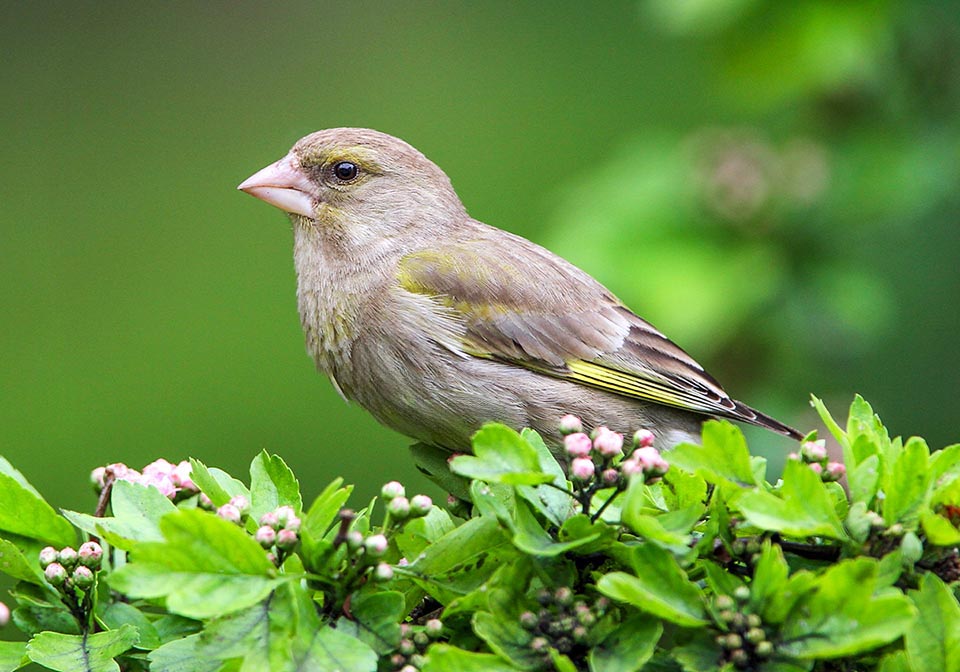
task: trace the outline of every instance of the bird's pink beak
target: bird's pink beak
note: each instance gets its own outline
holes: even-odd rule
[[[284,211],[315,219],[316,215],[314,200],[310,194],[313,188],[308,178],[300,168],[292,153],[262,169],[241,183],[237,188]]]

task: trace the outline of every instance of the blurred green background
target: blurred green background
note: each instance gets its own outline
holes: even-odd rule
[[[815,426],[806,397],[815,391],[841,415],[855,391],[866,396],[896,433],[923,433],[936,448],[957,439],[960,314],[960,12],[956,3],[720,0],[633,0],[620,2],[346,3],[5,3],[0,33],[0,143],[0,449],[57,507],[92,509],[85,474],[99,464],[192,456],[242,476],[257,450],[280,453],[299,475],[307,499],[340,474],[366,497],[395,477],[414,491],[428,487],[409,462],[405,440],[341,401],[305,355],[296,309],[289,225],[278,211],[234,190],[239,181],[284,154],[295,139],[318,128],[345,125],[373,127],[405,138],[445,168],[473,216],[542,243],[588,270],[710,368],[732,394],[806,430]],[[761,432],[756,444],[777,453],[790,444]]]

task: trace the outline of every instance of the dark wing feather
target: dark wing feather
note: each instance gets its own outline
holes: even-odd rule
[[[565,260],[522,238],[478,224],[470,239],[447,243],[404,256],[398,269],[401,286],[409,291],[430,296],[461,319],[465,327],[463,350],[470,355],[507,361],[549,375],[574,381],[624,396],[756,424],[799,439],[800,433],[730,398],[719,385],[695,360],[644,320],[635,315],[597,281]]]

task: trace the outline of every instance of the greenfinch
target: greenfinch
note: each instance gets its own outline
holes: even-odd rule
[[[727,418],[763,427],[798,440],[797,431],[731,398],[693,358],[626,306],[593,277],[557,255],[525,239],[470,218],[445,172],[410,145],[392,136],[369,129],[337,128],[315,132],[299,140],[284,157],[249,177],[237,188],[285,211],[292,222],[299,312],[308,352],[344,398],[360,404],[385,425],[429,445],[456,452],[469,450],[471,435],[485,423],[496,420],[516,428],[532,427],[555,447],[562,441],[559,422],[567,413],[579,417],[588,429],[603,426],[622,433],[644,428],[653,432],[657,448],[664,449],[682,441],[698,441],[704,418]]]

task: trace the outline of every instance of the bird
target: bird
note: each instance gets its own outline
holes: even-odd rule
[[[298,308],[309,355],[344,399],[358,403],[382,424],[431,447],[452,452],[469,452],[472,435],[489,421],[537,431],[557,454],[562,444],[560,418],[572,414],[589,430],[604,427],[624,434],[642,428],[653,432],[655,447],[663,451],[683,442],[699,442],[704,419],[723,418],[763,427],[799,441],[800,432],[730,397],[702,366],[585,271],[534,242],[471,218],[444,171],[402,139],[368,128],[332,128],[305,135],[283,157],[244,180],[237,188],[284,211],[292,224]]]

